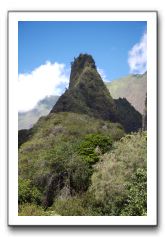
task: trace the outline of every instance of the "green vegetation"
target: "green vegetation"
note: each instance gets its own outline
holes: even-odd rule
[[[31,184],[31,182],[29,179],[25,179],[19,178],[19,182],[17,183],[19,183],[18,192],[18,200],[19,204],[28,203],[33,203],[31,202],[38,204],[38,205],[41,204],[41,194],[39,190]]]
[[[19,205],[19,216],[55,216],[59,215],[58,216],[60,215],[58,214],[54,211],[45,211],[42,206],[37,205],[33,203],[24,203],[26,204]]]
[[[63,112],[64,113],[51,114],[45,118],[41,118],[31,131],[31,135],[30,139],[21,145],[19,151],[19,177],[24,180],[30,180],[32,185],[40,191],[42,195],[41,199],[43,207],[47,208],[52,205],[55,197],[69,197],[73,195],[79,195],[86,191],[91,183],[90,178],[93,171],[91,164],[99,159],[99,152],[104,153],[111,147],[112,141],[118,140],[124,135],[124,131],[121,125],[93,118],[86,115]],[[87,144],[89,144],[89,151],[87,154]],[[92,159],[96,159],[94,162]],[[87,157],[91,159],[86,159]]]
[[[98,212],[92,209],[90,209],[89,204],[89,200],[84,198],[82,196],[80,197],[73,197],[66,199],[57,199],[54,203],[50,210],[54,210],[52,211],[59,213],[63,216],[93,216],[98,215]],[[88,202],[85,202],[86,201]]]
[[[146,166],[147,150],[147,137],[145,132],[140,132],[136,134],[130,134],[124,137],[119,141],[114,143],[112,152],[104,154],[101,160],[96,164],[95,171],[92,176],[92,184],[90,188],[91,192],[94,193],[95,198],[99,204],[103,207],[103,215],[143,215],[147,212],[146,207],[146,197],[147,193],[146,186],[146,174],[147,170]]]
[[[96,163],[99,159],[99,155],[106,152],[111,148],[112,144],[112,138],[111,140],[110,136],[106,136],[102,134],[88,134],[80,144],[78,152],[86,162],[90,165],[92,165]]]
[[[40,206],[37,205],[33,203],[24,203],[26,204],[19,205],[19,216],[40,216],[44,215],[45,217],[45,214],[44,209]]]
[[[147,187],[147,174],[146,169],[139,168],[136,172],[132,177],[132,182],[129,182],[127,185],[127,190],[128,196],[127,201],[124,206],[121,212],[121,215],[126,216],[126,215],[133,216],[139,215],[139,216],[143,215],[147,215],[147,191],[146,193]]]
[[[19,178],[19,200],[20,206],[19,211],[19,215],[63,215],[67,216],[78,215],[146,215],[147,211],[147,196],[146,177],[147,173],[146,162],[146,145],[147,139],[146,132],[140,132],[131,134],[124,136],[116,142],[111,134],[111,138],[101,133],[92,133],[88,130],[89,134],[84,135],[84,130],[82,137],[77,141],[58,144],[54,144],[52,149],[46,150],[46,137],[44,144],[45,148],[40,153],[40,160],[37,160],[38,169],[35,168],[35,161],[28,161],[33,165],[25,169],[20,176],[24,178]],[[20,165],[21,171],[24,167],[26,151],[29,159],[29,144],[26,142],[20,149],[23,156],[20,155]],[[74,116],[72,113],[60,113],[53,116],[54,120],[52,123],[56,123],[59,118],[64,119],[63,123],[65,124],[65,118]],[[91,154],[95,154],[98,159],[91,162],[85,157],[92,157]],[[75,121],[68,124],[69,119],[66,119],[68,129],[65,128],[65,136],[70,125],[75,126]],[[96,120],[94,126],[90,129],[94,129],[103,121]],[[36,154],[34,146],[30,154]],[[25,174],[28,175],[31,181],[25,179]],[[48,128],[44,127],[42,132],[48,131]],[[82,115],[77,115],[79,118],[83,119]],[[32,166],[34,168],[31,173]],[[41,204],[38,203],[42,200]],[[115,125],[111,124],[111,127]],[[39,134],[36,136],[39,138]],[[42,120],[40,126],[43,122]]]

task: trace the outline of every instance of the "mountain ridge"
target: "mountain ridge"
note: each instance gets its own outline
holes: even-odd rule
[[[122,98],[126,98],[135,108],[138,112],[139,111],[142,115],[145,107],[145,98],[147,90],[147,72],[143,74],[137,74],[135,75],[133,74],[126,76],[120,78],[111,82],[107,82],[105,83],[113,98],[115,99]]]

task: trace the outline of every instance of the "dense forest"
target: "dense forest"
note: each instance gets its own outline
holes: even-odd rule
[[[40,118],[36,124],[30,129],[19,130],[18,136],[19,142],[19,166],[18,195],[19,207],[18,214],[22,216],[51,216],[55,215],[68,216],[136,216],[147,215],[147,131],[146,133],[147,123],[144,127],[144,117],[146,117],[147,103],[145,103],[145,115],[143,115],[134,108],[126,98],[113,99],[110,93],[99,74],[92,56],[85,54],[80,54],[71,64],[71,71],[69,87],[61,97],[57,100],[48,115]]]

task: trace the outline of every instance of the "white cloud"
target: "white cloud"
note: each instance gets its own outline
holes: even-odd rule
[[[54,63],[47,61],[45,64],[41,65],[35,69],[30,73],[26,74],[19,74],[18,79],[18,111],[27,111],[33,108],[37,103],[40,100],[47,96],[52,95],[60,95],[63,91],[68,85],[69,81],[68,74],[68,70],[66,69],[64,64],[60,64],[56,62]]]
[[[100,68],[97,68],[97,70],[101,77],[103,81],[110,81],[106,79],[108,78],[107,77],[104,70]]]
[[[145,31],[140,41],[132,47],[132,48],[129,52],[128,62],[130,69],[130,73],[137,74],[143,74],[147,69],[147,34]]]

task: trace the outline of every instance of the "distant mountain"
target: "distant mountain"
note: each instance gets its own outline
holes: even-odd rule
[[[41,116],[46,116],[50,111],[58,99],[60,97],[56,96],[51,95],[53,96],[48,96],[43,99],[44,100],[39,101],[37,105],[32,110],[25,112],[20,112],[18,115],[18,126],[19,130],[24,129],[28,129],[32,127],[38,120]]]
[[[74,61],[71,65],[71,71],[69,87],[65,92],[59,99],[51,111],[51,113],[62,112],[71,112],[87,114],[91,116],[95,117],[99,119],[109,120],[112,122],[118,122],[122,124],[126,132],[137,131],[142,125],[142,117],[128,101],[122,99],[118,100],[114,100],[109,92],[102,79],[97,71],[95,63],[91,55],[85,54],[80,54]],[[121,111],[126,111],[126,116],[122,115]]]
[[[121,78],[117,80],[115,80],[111,82],[106,83],[106,85],[111,94],[111,96],[115,99],[122,98],[126,98],[135,108],[138,112],[139,111],[142,115],[145,108],[145,98],[147,90],[147,73],[142,74],[144,75],[129,75],[126,77]]]

